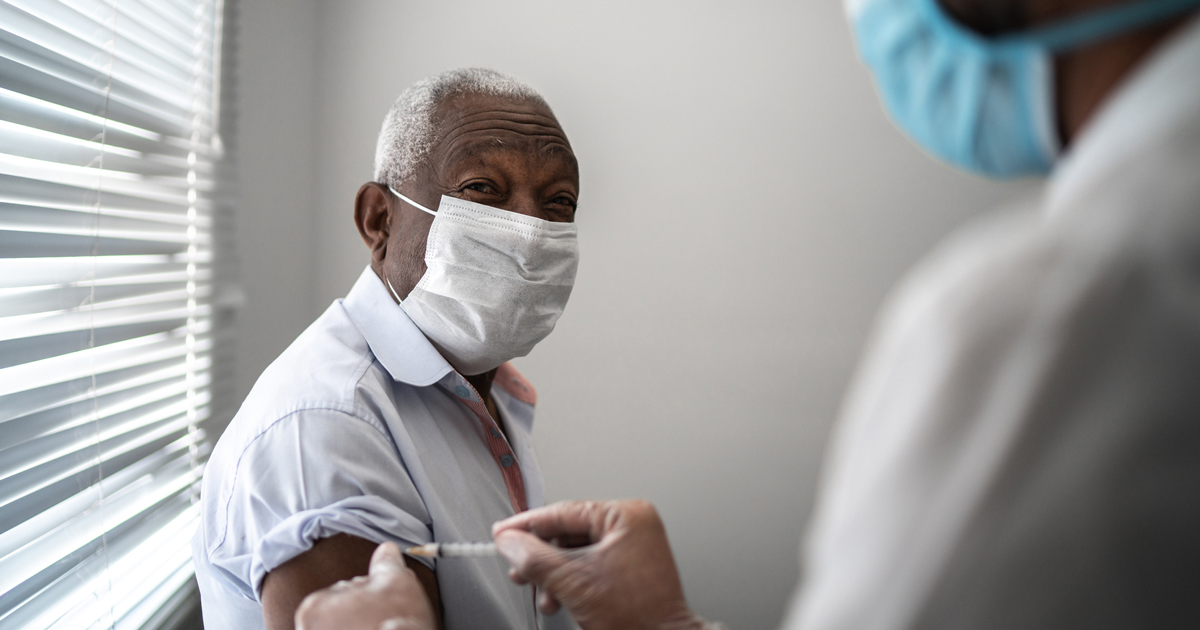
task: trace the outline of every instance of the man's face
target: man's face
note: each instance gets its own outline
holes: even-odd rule
[[[428,208],[436,211],[442,194],[553,222],[574,222],[578,190],[578,166],[565,134],[549,110],[537,103],[469,93],[443,101],[435,117],[435,143],[423,165],[410,180],[402,183],[397,190]],[[424,259],[428,231],[434,218],[389,194],[391,217],[387,249],[381,269],[403,300],[427,270]]]

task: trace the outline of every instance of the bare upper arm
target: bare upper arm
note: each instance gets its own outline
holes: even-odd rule
[[[340,581],[367,574],[371,556],[378,544],[354,536],[339,534],[316,541],[312,548],[271,571],[264,578],[262,589],[262,600],[264,624],[267,630],[294,630],[294,612],[308,594]],[[441,617],[440,597],[434,572],[421,563],[406,557],[406,563],[416,574],[430,600],[436,616]]]

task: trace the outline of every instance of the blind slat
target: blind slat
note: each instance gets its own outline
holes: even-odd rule
[[[6,395],[85,377],[100,373],[132,367],[160,360],[187,356],[188,350],[180,335],[174,331],[133,339],[7,368],[0,369],[0,396]],[[211,349],[211,339],[197,339],[195,346],[197,353]]]
[[[81,427],[93,433],[89,440],[99,441],[133,434],[137,431],[186,412],[189,407],[203,406],[208,400],[208,392],[203,386],[182,381],[146,393],[132,405],[114,405],[83,415],[84,422],[65,422],[59,431],[40,431],[43,435],[6,446],[0,474],[0,506],[36,488],[37,484],[22,485],[12,481],[17,476],[86,448],[95,448],[88,444],[81,445],[78,436]],[[191,389],[197,393],[194,401],[188,398]],[[29,479],[46,479],[35,476]]]
[[[49,5],[45,2],[10,0],[0,7],[0,21],[8,32],[29,43],[28,47],[22,46],[18,40],[14,40],[14,45],[36,52],[40,50],[52,50],[80,65],[102,75],[110,74],[114,78],[137,88],[160,99],[186,108],[191,86],[189,78],[194,75],[205,79],[202,59],[201,66],[193,69],[187,61],[180,59],[173,64],[156,51],[147,50],[138,40],[97,36],[97,24],[82,16],[74,15],[62,5]],[[77,16],[84,19],[71,19]]]
[[[170,274],[158,274],[156,282],[137,278],[124,278],[122,282],[94,283],[74,283],[70,285],[58,285],[13,289],[0,289],[0,319],[10,316],[61,311],[88,303],[98,304],[159,294],[176,289],[182,284],[186,287],[186,281],[190,278],[185,272]],[[190,277],[199,282],[205,282],[211,275],[206,269]],[[128,280],[142,280],[133,283]]]
[[[170,441],[188,429],[187,400],[164,400],[143,415],[98,420],[98,434],[88,439],[100,440],[98,446],[79,440],[77,431],[62,436],[54,435],[28,443],[33,449],[18,448],[12,450],[33,452],[17,452],[13,456],[27,456],[35,465],[0,480],[0,504],[5,507],[5,519],[27,519],[69,496],[52,488],[53,484],[65,479],[83,480],[90,484],[97,482],[103,470],[103,463],[164,440]]]
[[[163,475],[161,479],[146,478],[138,479],[146,487],[132,488],[134,484],[111,496],[104,496],[105,509],[88,511],[52,532],[17,550],[0,560],[0,591],[7,591],[21,582],[52,566],[57,560],[101,537],[107,529],[138,516],[156,503],[183,489],[195,479],[191,478],[195,473],[189,470],[187,474]]]
[[[184,375],[190,370],[183,357],[164,359],[106,372],[95,373],[79,379],[69,380],[22,391],[0,398],[0,423],[19,420],[33,414],[53,411],[61,407],[83,404],[94,404],[93,398],[100,397],[153,383],[176,376]],[[209,374],[208,353],[196,353],[192,368]],[[87,412],[85,408],[79,408],[79,412]]]
[[[13,156],[80,166],[89,166],[103,158],[104,168],[112,171],[150,176],[168,177],[189,170],[187,153],[182,150],[164,153],[147,152],[115,146],[104,136],[96,136],[86,139],[69,136],[25,125],[0,120],[0,147],[4,147],[4,153]],[[192,168],[204,182],[209,180],[211,170],[206,163],[197,168]]]
[[[174,280],[185,281],[188,276],[188,263],[173,260],[173,256],[112,256],[103,258],[83,257],[49,259],[41,258],[0,258],[0,289],[54,286],[66,287],[81,283],[94,282],[98,285],[152,283]],[[195,273],[211,278],[211,267],[206,264],[191,263]]]
[[[215,77],[220,76],[218,0],[0,0],[0,628],[139,628],[193,576],[188,538],[195,523],[198,482],[210,447],[201,425],[213,414],[215,388],[229,378],[213,379],[214,343],[229,336],[213,330],[215,280],[222,265],[214,257],[218,210],[214,197],[223,144],[215,134]]]
[[[191,129],[192,116],[190,111],[142,91],[133,86],[99,74],[91,69],[68,58],[43,49],[0,28],[0,69],[6,76],[6,88],[83,111],[95,113],[105,112],[107,116],[120,122],[162,133],[182,135]],[[196,111],[194,115],[203,115],[205,111]]]
[[[6,556],[36,540],[52,532],[96,506],[103,496],[112,496],[138,479],[163,468],[176,459],[188,448],[190,443],[185,440],[177,440],[151,454],[111,472],[97,485],[78,490],[67,499],[29,519],[0,533],[0,557]]]
[[[109,186],[97,193],[97,187],[101,185],[103,174],[97,172],[83,173],[75,184],[67,184],[6,174],[3,155],[0,153],[0,190],[5,201],[18,204],[56,208],[77,208],[81,206],[119,209],[123,211],[140,211],[188,214],[192,208],[196,208],[199,217],[208,214],[212,206],[205,196],[198,193],[194,204],[188,204],[186,192],[182,202],[149,199],[144,196],[125,195]],[[201,250],[201,256],[206,255],[207,250]]]
[[[96,396],[94,400],[86,398],[67,404],[59,405],[0,423],[0,442],[11,448],[52,433],[85,425],[97,418],[106,418],[120,413],[129,412],[166,398],[186,394],[190,386],[200,392],[208,386],[210,378],[207,374],[188,383],[183,370],[172,370],[169,378]]]
[[[6,90],[0,88],[0,120],[80,140],[93,141],[104,140],[104,145],[143,153],[167,150],[186,159],[187,151],[181,147],[164,147],[162,134],[130,126],[118,124],[113,121]]]
[[[104,494],[105,510],[88,510],[46,535],[24,546],[0,561],[0,569],[9,569],[6,561],[14,560],[12,569],[19,570],[16,574],[0,573],[0,588],[28,581],[40,591],[70,575],[90,575],[107,581],[107,571],[96,569],[128,553],[165,523],[154,523],[155,508],[167,506],[198,479],[198,474],[189,464],[187,455],[182,455],[154,473],[144,475],[113,494]],[[51,615],[51,619],[42,619],[41,623],[34,622],[35,627],[47,627],[56,618],[87,599],[100,595],[93,580],[79,580],[51,600],[30,602],[39,605],[26,608],[26,614]],[[9,613],[23,602],[0,597],[0,622],[7,622]],[[148,520],[150,527],[137,527]]]
[[[112,557],[123,557],[137,549],[140,543],[155,532],[166,527],[177,517],[195,522],[195,513],[182,491],[160,502],[140,517],[123,523],[109,532],[113,536],[112,540],[94,540],[81,547],[61,562],[67,566],[64,570],[47,572],[30,581],[33,588],[23,589],[23,598],[14,602],[14,606],[6,611],[4,598],[0,597],[0,623],[11,624],[15,627],[49,628],[91,600],[106,599],[103,591],[97,591],[94,578],[99,575],[107,575]]]
[[[18,316],[0,319],[0,344],[22,339],[91,330],[96,331],[111,329],[128,331],[112,333],[126,338],[143,337],[137,332],[144,329],[140,324],[166,323],[185,320],[189,317],[188,298],[185,289],[146,297],[145,299],[160,299],[160,301],[125,307],[99,308],[95,310],[75,310],[51,314],[39,314],[31,316]],[[202,313],[197,309],[194,314],[202,315],[208,313]],[[207,297],[207,287],[205,294],[198,297]],[[174,325],[167,330],[175,330]]]
[[[99,190],[104,194],[114,194],[185,206],[198,200],[198,195],[189,194],[189,188],[198,192],[204,189],[207,182],[199,181],[193,186],[188,185],[186,176],[176,178],[150,177],[119,171],[40,160],[0,153],[0,174],[29,179],[39,182],[72,186],[87,190]]]
[[[120,439],[100,444],[108,449],[101,456],[104,460],[89,466],[77,464],[64,471],[47,471],[38,467],[22,478],[41,485],[23,495],[14,498],[5,505],[5,511],[0,519],[7,528],[21,522],[21,517],[28,517],[49,509],[69,497],[80,488],[98,483],[103,477],[148,456],[162,446],[189,435],[187,418],[177,418],[144,428]]]

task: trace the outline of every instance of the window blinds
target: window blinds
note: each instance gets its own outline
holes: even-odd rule
[[[0,628],[140,628],[191,581],[190,538],[195,529],[198,483],[208,448],[203,426],[212,409],[214,172],[222,149],[217,132],[222,0],[0,0]]]

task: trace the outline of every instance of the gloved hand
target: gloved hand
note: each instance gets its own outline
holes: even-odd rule
[[[698,629],[711,627],[688,609],[663,524],[652,504],[644,501],[562,502],[513,516],[492,526],[498,551],[513,565],[509,576],[518,584],[533,583],[540,588],[538,607],[548,615],[565,606],[583,630],[622,629]]]
[[[369,575],[339,582],[327,588],[309,594],[298,608],[295,616],[296,630],[436,630],[436,623],[426,595],[412,570],[407,568],[398,546],[390,542],[379,545],[373,553],[370,563]]]

